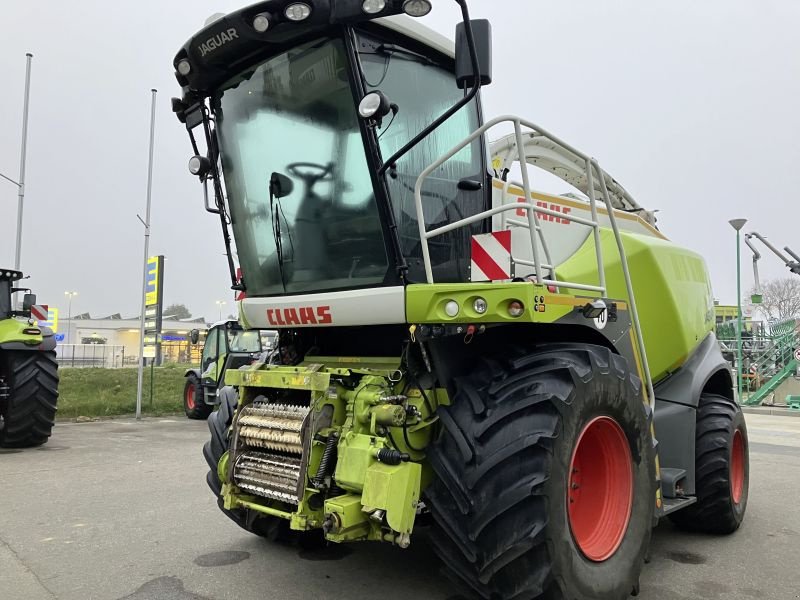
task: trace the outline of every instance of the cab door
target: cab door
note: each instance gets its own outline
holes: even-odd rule
[[[217,392],[221,378],[224,373],[224,365],[227,352],[227,344],[226,335],[224,329],[218,326],[211,329],[207,335],[206,340],[201,359],[201,384],[203,392],[204,401],[209,404],[215,404]]]

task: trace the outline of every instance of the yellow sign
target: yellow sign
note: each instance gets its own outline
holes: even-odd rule
[[[147,265],[146,288],[146,305],[154,305],[158,303],[158,299],[159,261],[158,257],[149,257]]]
[[[156,356],[156,347],[154,346],[145,346],[143,349],[143,357],[146,358],[155,358]]]
[[[48,308],[48,317],[47,321],[39,321],[39,325],[48,327],[55,333],[59,332],[58,331],[59,308]]]

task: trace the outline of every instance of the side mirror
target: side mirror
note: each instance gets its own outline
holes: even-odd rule
[[[270,179],[269,186],[269,191],[274,197],[279,199],[288,196],[292,193],[294,187],[294,183],[289,177],[277,172],[273,172]]]
[[[492,81],[492,31],[490,21],[483,19],[474,19],[470,21],[478,59],[480,81],[481,85],[489,85]],[[466,33],[466,23],[460,23],[456,30],[456,79],[459,89],[465,89],[474,87],[475,81],[475,75]]]
[[[199,333],[200,333],[198,329],[192,329],[189,333],[189,339],[192,345],[196,345],[198,343],[199,339]]]
[[[30,312],[32,306],[36,304],[37,300],[36,294],[28,293],[23,295],[23,312]]]

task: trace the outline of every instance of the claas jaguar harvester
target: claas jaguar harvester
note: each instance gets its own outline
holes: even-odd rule
[[[512,115],[484,121],[480,89],[492,82],[491,24],[469,18],[466,0],[457,0],[463,16],[453,43],[419,24],[438,0],[268,0],[212,20],[177,53],[173,64],[183,93],[172,108],[189,132],[194,150],[188,169],[206,186],[206,209],[219,217],[243,327],[279,329],[280,364],[256,364],[226,373],[226,383],[239,389],[209,419],[208,482],[223,512],[239,526],[264,537],[323,535],[329,542],[379,541],[406,548],[416,539],[435,548],[449,576],[468,595],[486,599],[618,599],[637,591],[653,525],[667,515],[683,528],[730,534],[742,523],[748,492],[748,441],[729,371],[714,337],[713,297],[705,264],[700,255],[671,243],[656,227],[653,214],[642,208],[595,160],[532,123]],[[562,179],[575,190],[564,197],[533,192],[531,174],[543,170]]]

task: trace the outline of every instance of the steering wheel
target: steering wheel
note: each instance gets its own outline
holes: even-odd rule
[[[315,163],[305,162],[297,162],[287,165],[287,171],[292,175],[302,180],[307,185],[311,187],[320,181],[333,181],[333,173],[334,163],[323,165]]]

